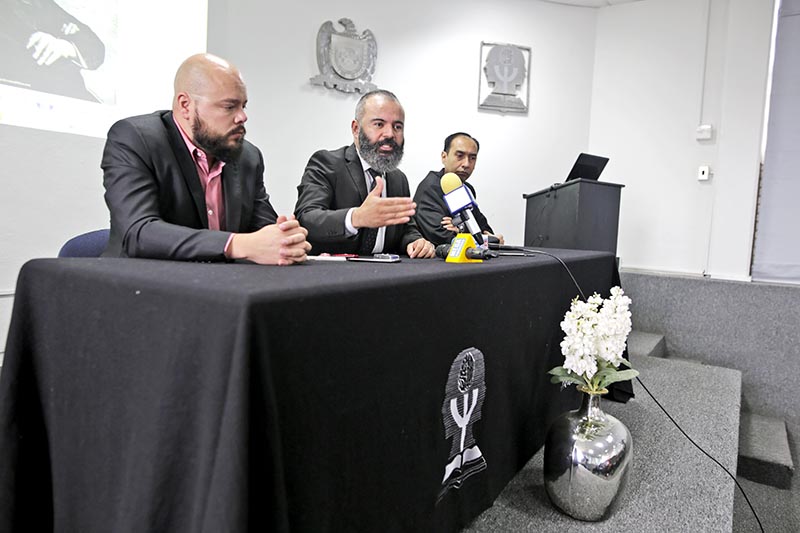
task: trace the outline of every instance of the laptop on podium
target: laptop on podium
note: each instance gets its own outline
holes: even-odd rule
[[[580,153],[577,159],[569,173],[565,181],[578,179],[597,180],[609,160],[608,158],[584,153]]]

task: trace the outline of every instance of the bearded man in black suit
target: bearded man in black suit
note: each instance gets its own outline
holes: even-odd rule
[[[295,214],[302,225],[308,229],[308,239],[316,252],[371,254],[383,252],[406,254],[412,258],[429,258],[434,256],[434,246],[419,233],[413,218],[415,205],[411,198],[407,177],[397,167],[402,157],[404,140],[404,111],[396,96],[389,91],[377,90],[366,94],[359,100],[351,127],[354,143],[334,151],[322,150],[313,154],[307,165],[299,186]]]

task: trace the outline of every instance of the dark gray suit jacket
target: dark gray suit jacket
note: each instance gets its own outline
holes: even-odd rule
[[[182,260],[216,261],[225,259],[223,251],[231,232],[250,232],[275,222],[278,216],[271,205],[263,184],[264,163],[261,152],[247,140],[239,160],[227,163],[223,169],[222,180],[225,211],[226,231],[209,231],[205,197],[195,165],[170,111],[160,111],[152,114],[128,118],[115,123],[109,131],[101,165],[104,172],[105,199],[111,216],[109,245],[103,255],[111,257],[137,257]]]
[[[441,224],[442,218],[452,216],[444,199],[444,194],[440,184],[441,179],[444,174],[444,168],[437,172],[431,170],[418,186],[414,198],[417,205],[415,218],[419,229],[425,238],[435,245],[450,243],[456,234],[445,229]],[[494,233],[486,218],[476,204],[472,209],[472,213],[482,232]],[[467,182],[463,184],[469,189],[473,197],[477,196],[474,187]]]
[[[307,239],[313,246],[312,253],[357,253],[363,231],[354,236],[347,236],[345,228],[346,213],[350,208],[360,206],[368,195],[362,166],[354,144],[334,151],[321,150],[311,156],[298,187],[298,198],[295,208],[295,214],[302,226],[309,230]],[[383,251],[391,253],[406,254],[406,245],[422,237],[413,219],[409,223],[387,227]],[[407,177],[399,169],[386,173],[386,197],[411,197]]]

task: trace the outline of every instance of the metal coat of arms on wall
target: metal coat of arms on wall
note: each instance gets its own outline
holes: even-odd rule
[[[314,85],[318,85],[348,93],[355,92],[364,93],[377,89],[377,86],[370,82],[374,73],[377,56],[377,45],[374,35],[369,29],[365,30],[359,35],[356,31],[355,25],[350,19],[342,18],[337,22],[344,27],[344,32],[337,32],[332,22],[328,21],[322,24],[317,35],[317,61],[320,73],[309,80]]]

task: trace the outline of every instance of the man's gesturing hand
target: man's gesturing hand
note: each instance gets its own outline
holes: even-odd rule
[[[352,223],[355,228],[374,228],[407,223],[414,214],[416,205],[410,197],[381,197],[385,184],[383,178],[375,177],[376,183],[374,188],[367,196],[364,202],[352,213]]]

